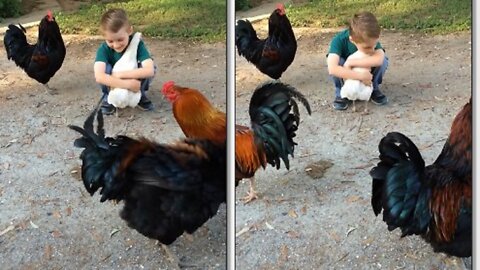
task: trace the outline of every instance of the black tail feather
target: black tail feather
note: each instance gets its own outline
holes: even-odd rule
[[[17,66],[21,67],[22,69],[26,69],[30,63],[31,58],[33,53],[33,46],[28,43],[25,35],[26,31],[24,27],[19,24],[20,28],[12,24],[10,24],[7,29],[4,36],[4,44],[7,54],[7,58],[11,59],[15,62]]]
[[[85,188],[92,195],[100,189],[101,201],[110,200],[124,201],[124,206],[120,214],[121,218],[125,220],[129,226],[147,237],[154,238],[165,244],[170,244],[186,231],[192,233],[217,213],[219,205],[226,201],[226,166],[225,145],[218,145],[206,140],[193,140],[186,139],[175,144],[169,145],[158,144],[144,139],[135,140],[125,136],[109,137],[105,138],[105,132],[103,128],[103,116],[99,106],[100,102],[87,118],[82,128],[75,126],[68,126],[83,136],[75,140],[75,146],[84,148],[80,156],[82,160],[82,177]],[[97,120],[97,133],[94,132],[94,125],[95,115]]]
[[[414,143],[401,133],[393,132],[388,134],[380,141],[379,148],[381,161],[369,172],[373,179],[372,186],[372,198],[371,202],[374,213],[377,215],[383,210],[383,220],[387,223],[389,231],[397,228],[401,228],[403,236],[411,234],[420,234],[424,233],[431,218],[429,210],[429,202],[431,194],[431,190],[427,183],[424,183],[424,177],[425,163]]]
[[[78,132],[84,136],[79,138],[74,141],[74,146],[84,148],[88,145],[94,145],[104,149],[108,149],[108,145],[105,141],[105,133],[103,127],[104,122],[103,121],[103,115],[99,109],[102,99],[103,101],[103,96],[97,104],[95,108],[90,114],[84,122],[83,129],[77,126],[69,125],[68,127]],[[97,120],[98,124],[97,129],[97,134],[94,133],[93,123],[95,118],[95,115],[97,115]]]
[[[238,20],[235,29],[235,41],[239,55],[244,56],[248,61],[252,61],[256,58],[260,57],[261,53],[261,49],[255,47],[255,43],[259,40],[257,36],[256,32],[251,24],[248,20]]]
[[[92,195],[99,189],[102,188],[101,192],[102,196],[101,201],[114,198],[108,196],[114,196],[113,193],[117,193],[123,186],[114,185],[114,178],[119,165],[118,157],[120,156],[121,148],[117,146],[113,147],[106,141],[103,126],[103,114],[99,109],[102,98],[95,108],[86,119],[82,128],[70,124],[68,127],[80,133],[83,137],[77,138],[74,142],[74,147],[85,148],[79,157],[83,160],[82,173],[82,177],[84,185],[87,191]],[[95,115],[97,120],[97,135],[94,131],[94,125]]]
[[[280,166],[280,159],[283,161],[287,169],[289,169],[289,163],[288,154],[293,157],[295,142],[293,141],[300,122],[300,115],[298,105],[295,99],[298,99],[306,108],[308,113],[311,114],[310,106],[306,98],[294,88],[286,84],[278,82],[269,82],[256,89],[251,99],[250,103],[249,112],[256,139],[256,144],[260,146],[258,151],[264,151],[267,158],[267,162],[278,169]]]

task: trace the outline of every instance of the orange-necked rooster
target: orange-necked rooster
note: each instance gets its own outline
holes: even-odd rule
[[[20,24],[20,28],[12,24],[9,25],[4,37],[4,43],[8,59],[12,60],[21,68],[26,72],[28,76],[36,80],[44,85],[49,93],[54,93],[47,83],[62,66],[66,53],[66,49],[59,28],[51,11],[48,11],[47,15],[41,20],[38,30],[38,36],[37,43],[33,45],[28,43],[25,35],[26,29]]]
[[[124,201],[124,206],[120,214],[121,218],[125,220],[129,226],[147,237],[157,239],[164,244],[170,244],[185,232],[192,233],[209,219],[216,214],[220,204],[226,201],[226,145],[203,139],[185,139],[172,144],[159,144],[144,138],[134,139],[124,136],[119,136],[115,138],[105,137],[102,112],[97,108],[86,120],[83,127],[68,126],[83,135],[76,139],[74,145],[84,149],[80,156],[82,160],[82,177],[85,188],[92,195],[100,188],[101,202],[108,200]],[[97,110],[97,130],[95,134],[93,127],[94,118]]]
[[[451,127],[450,135],[437,159],[432,165],[426,166],[423,159],[414,143],[401,133],[393,132],[388,134],[380,141],[379,148],[381,161],[369,172],[373,179],[372,190],[372,205],[374,213],[378,215],[383,210],[383,219],[387,224],[390,231],[400,227],[402,233],[402,237],[414,234],[421,235],[426,241],[430,243],[436,252],[441,252],[460,257],[468,257],[472,255],[472,111],[471,99],[456,116]]]
[[[304,96],[291,86],[278,82],[271,82],[258,87],[254,92],[250,102],[249,111],[251,122],[251,128],[244,126],[236,125],[235,139],[236,143],[235,149],[236,167],[236,185],[242,178],[251,178],[249,194],[244,200],[248,202],[256,198],[253,176],[260,167],[266,168],[267,162],[278,169],[281,164],[280,159],[284,162],[287,169],[289,169],[289,162],[288,155],[293,155],[295,143],[293,139],[300,123],[300,116],[298,106],[295,99],[299,100],[311,115],[310,105]],[[190,138],[206,139],[224,144],[226,140],[226,114],[213,107],[210,103],[198,90],[179,86],[170,81],[164,84],[162,92],[167,99],[172,103],[174,116],[186,136]]]
[[[247,20],[238,20],[235,28],[236,36],[235,41],[239,55],[244,57],[258,68],[263,73],[274,79],[279,79],[283,73],[291,64],[294,60],[297,48],[297,42],[290,22],[286,15],[284,4],[278,4],[276,8],[269,17],[269,22],[268,37],[265,39],[259,39],[251,23]]]

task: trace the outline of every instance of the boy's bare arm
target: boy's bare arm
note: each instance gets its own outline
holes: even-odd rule
[[[110,75],[105,73],[106,67],[106,62],[95,62],[94,67],[94,72],[95,78],[97,83],[105,85],[110,87],[128,89],[137,93],[140,89],[141,84],[139,80],[133,79],[121,79]]]
[[[113,73],[112,76],[122,79],[142,79],[152,77],[154,76],[154,67],[153,60],[151,59],[147,59],[141,62],[142,66],[142,67],[133,70],[117,72]]]
[[[365,82],[370,82],[372,79],[372,74],[369,72],[356,72],[349,68],[342,66],[339,65],[339,61],[340,59],[339,55],[330,53],[327,58],[327,63],[329,75],[330,75],[344,79],[348,79],[359,80]]]
[[[373,54],[359,59],[350,59],[350,58],[345,62],[344,66],[348,68],[355,67],[357,67],[368,68],[381,66],[383,63],[385,55],[383,49],[376,49]]]

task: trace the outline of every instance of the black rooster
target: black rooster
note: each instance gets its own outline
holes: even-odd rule
[[[137,140],[124,136],[119,136],[115,138],[105,137],[102,112],[97,108],[86,120],[83,129],[76,126],[68,126],[72,129],[82,134],[81,138],[76,139],[74,145],[84,149],[80,156],[82,160],[82,178],[86,189],[92,195],[100,188],[101,202],[107,200],[124,201],[125,203],[120,215],[127,223],[131,227],[147,237],[157,239],[164,244],[170,244],[185,232],[192,233],[201,226],[210,218],[216,214],[220,204],[226,201],[226,151],[225,144],[219,145],[206,140],[185,139],[173,144],[158,144],[143,138]],[[93,129],[93,123],[97,109],[97,134]]]
[[[468,257],[472,255],[472,109],[471,99],[457,115],[453,122],[450,135],[437,159],[432,165],[426,166],[423,159],[414,143],[401,133],[393,132],[386,135],[379,144],[380,162],[369,172],[373,179],[372,192],[372,205],[375,215],[379,215],[383,208],[383,219],[387,224],[390,231],[400,227],[403,236],[414,234],[420,235],[433,246],[434,251],[460,257]]]
[[[258,38],[256,32],[248,20],[238,20],[236,27],[236,36],[235,41],[239,55],[245,57],[248,61],[252,63],[263,73],[274,79],[279,79],[283,73],[290,65],[293,62],[297,48],[297,42],[290,22],[286,15],[284,5],[279,3],[269,18],[269,29],[267,38],[262,40]]]
[[[63,63],[66,53],[66,49],[57,23],[51,12],[52,11],[48,11],[47,15],[42,19],[39,26],[37,44],[33,45],[28,43],[25,35],[26,31],[24,27],[19,24],[20,28],[12,24],[9,25],[4,37],[4,43],[6,50],[8,59],[12,60],[28,74],[28,76],[45,85],[49,93],[52,89],[47,84],[52,76],[59,70]]]

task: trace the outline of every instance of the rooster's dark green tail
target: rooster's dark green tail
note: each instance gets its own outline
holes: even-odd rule
[[[308,113],[311,114],[310,106],[306,98],[294,88],[280,82],[271,82],[261,86],[255,90],[250,102],[249,113],[252,124],[252,128],[255,134],[255,142],[259,150],[264,152],[268,163],[280,169],[280,159],[282,159],[287,169],[289,169],[289,164],[288,155],[293,156],[295,143],[293,139],[296,135],[297,128],[300,122],[300,115],[297,103],[295,99],[299,100],[306,108]]]
[[[414,143],[401,133],[393,132],[388,134],[380,141],[379,148],[381,161],[369,172],[373,179],[372,186],[372,205],[375,215],[379,215],[383,208],[383,219],[387,224],[390,231],[400,227],[402,231],[402,236],[413,234],[424,234],[431,219],[429,208],[429,203],[431,195],[431,189],[428,184],[424,182],[425,163]]]

